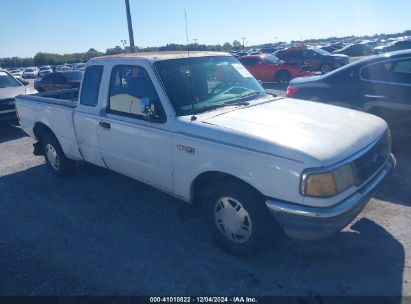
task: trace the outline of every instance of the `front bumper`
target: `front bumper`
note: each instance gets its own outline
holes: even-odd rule
[[[342,202],[331,207],[312,207],[277,201],[270,199],[265,202],[271,213],[277,222],[287,235],[293,238],[308,240],[312,240],[324,238],[340,231],[352,221],[362,210],[370,199],[375,193],[378,186],[386,176],[390,174],[396,165],[396,161],[392,153],[385,164],[373,178],[364,185],[354,194]]]

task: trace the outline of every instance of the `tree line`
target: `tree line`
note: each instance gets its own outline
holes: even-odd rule
[[[54,65],[61,65],[67,63],[87,62],[91,58],[106,55],[113,55],[127,52],[127,48],[123,48],[119,46],[114,46],[116,47],[107,49],[106,52],[100,52],[93,48],[89,49],[88,51],[83,53],[59,54],[47,53],[39,52],[32,58],[11,57],[7,58],[0,58],[0,67],[6,68],[9,67],[26,67],[31,66]],[[232,44],[227,42],[222,45],[188,44],[190,45],[176,44],[172,43],[165,46],[140,48],[136,47],[136,51],[140,52],[161,51],[185,51],[189,50],[194,51],[194,50],[203,51],[225,51],[238,50],[242,48],[241,42],[235,40]]]

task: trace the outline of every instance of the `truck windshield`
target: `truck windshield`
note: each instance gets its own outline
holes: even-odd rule
[[[13,87],[17,87],[21,85],[11,76],[4,72],[0,72],[0,88]]]
[[[232,104],[245,104],[245,102],[266,95],[265,91],[258,82],[234,57],[228,56],[212,56],[208,57],[197,57],[159,61],[155,63],[156,68],[165,87],[167,93],[178,116],[200,113],[208,111],[215,108],[222,107]]]

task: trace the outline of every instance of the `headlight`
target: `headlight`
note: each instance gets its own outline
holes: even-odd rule
[[[349,188],[355,184],[355,179],[353,170],[351,165],[348,164],[343,166],[329,172],[321,173],[313,173],[304,175],[302,183],[302,194],[304,195],[316,197],[328,197],[336,195],[344,191]]]

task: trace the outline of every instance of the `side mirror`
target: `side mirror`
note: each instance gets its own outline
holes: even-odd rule
[[[149,98],[142,98],[140,101],[140,109],[142,113],[147,113],[147,112],[152,109],[150,109],[150,105],[151,103]]]
[[[143,98],[139,101],[140,109],[140,113],[149,121],[152,122],[162,123],[166,121],[166,118],[164,113],[161,108],[162,107],[158,108],[156,107],[156,103],[151,100],[149,99],[151,98]]]
[[[152,108],[153,104],[150,99],[151,98],[142,98],[140,101],[140,111],[145,115],[148,120],[151,120],[155,115],[155,114]]]

